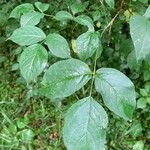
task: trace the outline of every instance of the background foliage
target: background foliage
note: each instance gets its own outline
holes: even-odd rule
[[[81,90],[69,98],[70,100],[65,100],[61,103],[59,102],[51,103],[48,99],[39,97],[36,91],[36,85],[29,85],[26,89],[26,84],[23,78],[20,77],[20,73],[18,69],[18,60],[22,49],[10,41],[5,41],[19,25],[19,22],[13,19],[8,19],[11,11],[14,7],[26,2],[33,3],[37,1],[19,0],[1,0],[0,3],[0,76],[1,74],[0,83],[0,144],[0,149],[29,149],[66,150],[63,143],[61,129],[63,125],[63,120],[64,114],[68,107],[72,105],[75,101],[75,99],[83,98],[81,94],[86,95],[86,91]],[[102,31],[110,22],[114,17],[114,19],[111,25],[105,33],[103,33],[103,38],[102,42],[104,51],[102,57],[98,61],[97,67],[113,67],[125,73],[134,83],[136,87],[137,97],[137,108],[135,112],[132,121],[126,122],[107,110],[110,118],[107,139],[108,141],[107,146],[109,150],[113,149],[118,150],[150,150],[149,140],[150,142],[150,117],[149,113],[150,107],[150,64],[148,61],[144,61],[138,64],[134,61],[134,55],[132,54],[133,46],[129,30],[129,21],[132,14],[138,14],[143,15],[148,7],[148,0],[134,0],[116,1],[115,4],[109,2],[102,6],[99,0],[92,0],[90,1],[82,1],[82,7],[71,5],[74,13],[78,12],[80,14],[90,16],[93,20],[97,31]],[[72,21],[69,22],[65,20],[59,21],[55,20],[48,16],[42,19],[42,22],[38,25],[47,33],[54,32],[58,32],[65,36],[66,40],[72,40],[72,48],[74,45],[74,41],[81,33],[86,31],[86,27],[77,24]],[[70,11],[67,6],[72,4],[75,1],[59,0],[54,1],[48,0],[39,1],[51,4],[46,14],[55,15],[58,11],[63,10]],[[51,57],[49,61],[51,63],[55,62],[56,58]],[[96,98],[98,96],[94,90]]]

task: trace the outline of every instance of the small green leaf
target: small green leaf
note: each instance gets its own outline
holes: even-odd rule
[[[89,1],[82,3],[77,1],[69,7],[71,7],[72,14],[73,13],[74,14],[82,12],[84,12],[86,8],[89,4]]]
[[[115,1],[113,0],[105,0],[108,5],[112,8],[114,8],[115,5]]]
[[[37,9],[41,12],[45,12],[47,9],[48,11],[48,9],[50,5],[46,3],[36,2],[35,1],[35,5]]]
[[[42,13],[36,12],[30,12],[32,13],[28,13],[21,16],[21,21],[20,19],[21,26],[23,26],[27,25],[32,26],[37,25],[44,16]]]
[[[97,69],[95,81],[96,90],[101,93],[101,94],[103,98],[104,102],[108,108],[116,114],[125,119],[128,120],[132,118],[132,115],[136,105],[136,99],[135,101],[136,96],[134,86],[130,79],[125,76],[124,74],[119,71],[115,69],[109,68],[102,68],[98,70]]]
[[[76,59],[67,59],[69,60],[65,60],[57,62],[51,66],[50,67],[46,72],[43,78],[42,85],[43,83],[42,89],[41,87],[40,92],[41,94],[53,99],[59,98],[63,98],[71,95],[75,92],[77,91],[85,85],[91,78],[92,74],[88,66],[88,65],[81,61]]]
[[[78,37],[76,41],[77,43],[77,53],[80,58],[80,59],[85,60],[88,58],[90,58],[95,52],[99,51],[100,54],[102,51],[102,47],[101,42],[99,38],[99,34],[96,32],[88,32],[90,31],[87,32],[82,34]]]
[[[65,122],[64,126],[63,131],[64,142],[68,150],[103,150],[105,149],[106,137],[106,130],[108,122],[108,118],[106,113],[102,106],[91,97],[87,97],[83,99],[74,104],[73,105],[68,111],[65,117]]]
[[[147,104],[147,99],[142,97],[143,98],[141,98],[137,100],[137,108],[141,108],[142,109],[146,108]]]
[[[81,16],[77,16],[75,19],[76,22],[82,25],[87,26],[89,31],[94,31],[94,26],[93,22],[91,18],[85,15],[79,15]]]
[[[35,80],[39,74],[43,71],[47,63],[48,57],[48,56],[47,52],[44,47],[39,44],[35,44],[35,45],[30,46],[25,49],[24,50],[20,57],[19,61],[19,65],[21,72],[22,75],[26,80],[28,82]]]
[[[60,35],[56,33],[52,33],[54,34],[49,34],[46,39],[46,43],[50,51],[54,56],[62,58],[68,58],[72,57],[70,55],[70,49],[68,44],[65,38]]]
[[[146,57],[150,56],[150,43],[149,45],[150,41],[150,22],[147,17],[141,16],[132,16],[130,22],[130,31],[131,35],[134,45],[136,58],[138,61],[146,59]]]
[[[18,44],[22,46],[35,44],[36,43],[41,41],[45,39],[46,37],[46,36],[43,31],[39,28],[34,26],[24,26],[22,27],[21,27],[15,30],[9,39]]]
[[[144,143],[141,139],[141,141],[138,141],[134,144],[133,149],[134,150],[144,150]]]
[[[150,18],[150,6],[149,6],[146,11],[144,15],[146,17]]]
[[[72,20],[73,18],[73,17],[69,12],[65,11],[61,11],[57,12],[54,18],[57,20],[61,21]]]
[[[21,15],[24,14],[31,12],[33,12],[34,8],[32,4],[28,3],[24,3],[26,4],[22,4],[14,8],[11,13],[9,17],[10,18],[20,18]]]

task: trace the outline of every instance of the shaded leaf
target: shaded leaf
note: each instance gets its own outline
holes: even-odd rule
[[[56,13],[55,18],[57,20],[61,21],[72,20],[73,18],[73,17],[69,12],[65,11],[60,11]]]

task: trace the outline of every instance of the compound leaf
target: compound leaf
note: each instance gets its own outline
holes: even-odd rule
[[[68,150],[103,150],[105,149],[106,135],[106,130],[108,122],[108,118],[106,113],[102,106],[91,97],[87,97],[83,99],[72,105],[70,109],[68,111],[65,117],[65,122],[64,126],[63,131],[64,142]]]
[[[100,92],[103,98],[104,102],[108,108],[116,114],[125,119],[126,120],[128,120],[132,118],[132,115],[136,105],[136,101],[135,98],[136,98],[134,86],[130,79],[125,76],[124,74],[119,71],[115,69],[109,68],[102,68],[98,70],[97,69],[95,83],[96,89],[99,93]]]
[[[15,30],[9,39],[18,44],[22,46],[35,44],[36,43],[41,41],[45,39],[46,37],[46,36],[43,31],[39,28],[34,26],[24,26],[22,27],[21,27]]]
[[[67,59],[69,60],[65,60],[54,63],[45,73],[44,78],[43,76],[42,86],[40,90],[40,93],[52,99],[61,98],[63,98],[69,96],[84,86],[91,78],[92,74],[88,66],[88,65],[81,61],[76,59]]]
[[[19,60],[19,65],[22,76],[24,77],[27,82],[29,82],[35,80],[39,74],[43,71],[47,63],[48,57],[48,56],[47,52],[43,46],[39,44],[35,44],[35,45],[30,46],[25,49],[24,50]]]

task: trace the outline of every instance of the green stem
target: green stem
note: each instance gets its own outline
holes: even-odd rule
[[[96,70],[97,57],[97,53],[96,53],[94,62],[94,66],[92,79],[91,83],[89,96],[91,96],[92,95],[92,91],[95,78]]]

